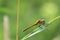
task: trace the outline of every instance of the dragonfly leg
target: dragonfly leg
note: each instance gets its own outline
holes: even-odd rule
[[[42,25],[37,26],[42,29],[44,29],[40,26]]]

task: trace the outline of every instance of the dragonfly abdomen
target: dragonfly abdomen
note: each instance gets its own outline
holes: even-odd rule
[[[33,25],[23,30],[23,32],[29,29],[34,26],[36,25]]]

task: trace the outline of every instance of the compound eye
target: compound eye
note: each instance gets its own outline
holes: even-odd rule
[[[45,21],[44,20],[40,20],[41,25],[42,24],[45,24]]]
[[[45,21],[43,21],[42,24],[45,24]]]

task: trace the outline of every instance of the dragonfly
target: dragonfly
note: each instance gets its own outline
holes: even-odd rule
[[[24,32],[32,27],[37,26],[37,24],[39,28],[40,26],[45,24],[45,20],[44,19],[40,19],[38,20],[32,25],[24,29],[23,32]]]

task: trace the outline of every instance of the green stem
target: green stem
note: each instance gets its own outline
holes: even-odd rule
[[[50,24],[54,22],[55,21],[60,18],[60,16],[57,17],[49,21],[48,24]]]
[[[38,28],[33,31],[33,32],[28,34],[20,40],[24,40],[40,32],[46,29],[48,25],[49,25],[54,22],[58,19],[60,18],[60,16],[57,17],[51,20],[44,26],[42,24],[42,28]]]

